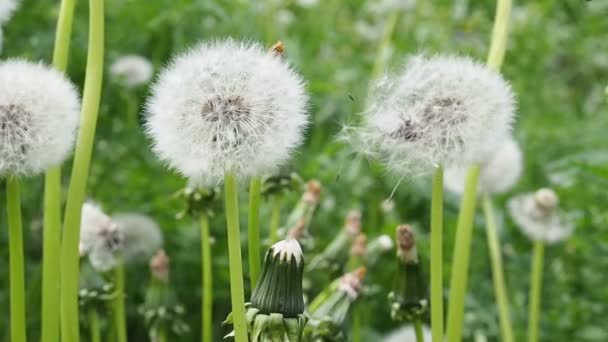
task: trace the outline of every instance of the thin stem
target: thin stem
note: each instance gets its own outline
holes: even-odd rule
[[[9,237],[9,255],[10,299],[10,323],[11,341],[18,342],[26,342],[26,323],[25,300],[24,259],[22,221],[20,190],[20,184],[17,178],[10,176],[6,180],[6,191]]]
[[[123,260],[121,259],[114,270],[114,280],[116,288],[116,297],[113,302],[114,327],[116,335],[116,342],[126,342],[127,340],[126,312],[125,305],[126,296],[125,285],[125,272]]]
[[[431,287],[431,324],[433,341],[443,341],[443,246],[443,168],[440,166],[436,168],[433,178],[432,188],[431,219],[431,235],[430,250],[431,254],[430,263],[430,269],[431,277],[430,281]]]
[[[101,342],[101,334],[99,316],[96,310],[94,309],[90,309],[88,313],[89,326],[91,337],[91,342]]]
[[[373,81],[380,77],[382,73],[386,63],[387,55],[388,48],[391,42],[395,28],[399,18],[400,12],[398,11],[393,11],[386,22],[381,40],[377,50],[375,59],[372,71],[370,80]]]
[[[352,333],[352,342],[361,342],[361,318],[360,316],[361,314],[358,308],[354,308],[353,316]]]
[[[166,342],[167,340],[167,333],[165,328],[164,327],[160,327],[156,334],[156,342]]]
[[[210,235],[210,231],[208,217],[203,214],[200,219],[201,229],[201,246],[202,268],[202,284],[203,288],[202,295],[202,342],[212,342],[213,338],[213,332],[212,327],[213,319],[212,315],[213,311],[213,292],[212,263]]]
[[[56,313],[59,303],[59,276],[60,270],[59,265],[61,237],[61,165],[49,168],[45,174],[44,197],[44,211],[42,291],[42,311],[41,318],[42,324],[41,333],[43,342],[54,342],[59,341],[59,317]],[[53,58],[53,65],[58,71],[65,72],[67,68],[74,10],[75,6],[75,0],[62,0],[57,24]]]
[[[262,183],[260,177],[253,177],[250,182],[249,204],[248,221],[248,242],[250,281],[252,291],[255,287],[260,273],[261,262],[260,239],[259,218],[259,214],[261,198],[261,187]]]
[[[419,318],[418,318],[414,320],[414,328],[417,342],[424,342],[424,334],[423,334],[421,322]],[[433,336],[433,341],[435,341],[434,337]]]
[[[537,342],[539,339],[539,317],[540,309],[542,277],[543,269],[544,247],[544,242],[540,241],[536,241],[534,245],[531,278],[529,305],[529,315],[528,320],[529,324],[528,329],[528,342]]]
[[[271,216],[270,227],[269,239],[271,245],[278,241],[278,231],[280,223],[281,199],[280,195],[274,195],[273,197],[272,212]]]
[[[511,0],[497,0],[497,6],[493,29],[492,34],[490,50],[488,55],[487,66],[494,70],[499,71],[504,59],[509,27],[509,21],[511,10]]]
[[[476,200],[477,186],[480,170],[479,166],[472,166],[469,170],[467,175],[465,187],[458,219],[451,272],[450,300],[449,302],[447,332],[446,330],[447,341],[454,342],[461,342],[464,319],[464,305],[466,293],[468,277],[469,259],[470,255]]]
[[[483,195],[483,206],[486,223],[486,230],[487,240],[491,258],[493,279],[496,298],[499,311],[499,317],[501,329],[502,340],[506,342],[513,342],[514,338],[513,333],[510,315],[509,304],[504,274],[503,264],[499,239],[497,233],[496,223],[494,215],[494,210],[491,198],[487,195]]]
[[[244,292],[240,234],[239,221],[238,196],[238,189],[235,175],[231,173],[226,173],[224,178],[225,188],[225,207],[227,223],[228,246],[229,258],[230,285],[233,322],[236,342],[247,342],[248,339],[245,312]]]
[[[66,204],[60,262],[62,271],[60,275],[61,283],[60,299],[61,303],[61,341],[66,342],[80,342],[78,302],[79,272],[79,248],[81,209],[84,201],[99,108],[101,94],[104,50],[104,0],[90,0],[90,7],[89,40],[86,75],[83,95],[82,114],[81,123],[76,146],[70,184]]]

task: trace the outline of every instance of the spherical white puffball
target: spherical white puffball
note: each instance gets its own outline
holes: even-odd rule
[[[574,227],[564,215],[560,211],[558,207],[558,199],[557,195],[553,190],[543,188],[534,193],[530,193],[517,196],[511,199],[507,204],[510,214],[520,230],[532,241],[544,241],[545,243],[552,244],[562,241],[570,237],[574,231]]]
[[[145,215],[134,213],[120,213],[112,215],[112,220],[118,227],[124,238],[123,260],[128,263],[143,262],[147,261],[163,246],[163,238],[161,230],[158,224],[151,218]]]
[[[88,256],[91,265],[97,270],[103,272],[107,271],[116,266],[119,261],[115,254],[124,247],[124,236],[116,223],[107,215],[102,210],[99,206],[90,202],[84,202],[82,209],[82,214],[79,250],[81,257]]]
[[[136,55],[127,55],[118,57],[110,67],[110,74],[124,84],[127,88],[132,88],[149,83],[151,81],[153,74],[153,67],[150,61],[144,57]]]
[[[363,127],[354,130],[354,134],[350,134],[354,145],[359,151],[381,160],[393,171],[399,175],[411,176],[431,173],[436,165],[449,166],[469,165],[483,161],[510,133],[515,111],[514,98],[509,85],[501,76],[483,65],[465,57],[443,56],[428,57],[414,56],[407,62],[403,71],[393,77],[385,77],[376,84],[370,96],[370,102],[363,119]]]
[[[0,0],[0,26],[7,22],[11,17],[14,12],[18,6],[19,5],[19,1],[15,0]]]
[[[0,63],[0,177],[5,175],[26,176],[40,173],[53,166],[59,165],[68,157],[72,150],[79,121],[80,100],[75,86],[60,73],[46,66],[19,60],[8,60]]]
[[[523,163],[522,151],[516,141],[512,138],[508,138],[500,144],[495,151],[480,163],[480,173],[478,187],[478,192],[488,194],[496,194],[509,191],[518,181],[522,173]],[[457,194],[462,194],[464,190],[467,169],[462,167],[451,167],[446,170],[444,177],[445,187],[450,191]]]
[[[213,43],[204,43],[174,59],[161,74],[152,91],[152,95],[147,104],[146,128],[153,141],[153,149],[159,157],[194,183],[205,184],[217,184],[228,171],[242,178],[272,173],[287,162],[292,151],[301,144],[308,121],[307,99],[302,78],[278,55],[257,44],[227,40]]]

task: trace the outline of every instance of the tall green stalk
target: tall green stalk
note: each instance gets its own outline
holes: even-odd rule
[[[361,314],[358,308],[356,306],[353,311],[352,333],[352,342],[361,342]]]
[[[461,341],[464,318],[464,306],[468,277],[468,270],[475,210],[477,187],[480,170],[479,166],[474,166],[469,169],[467,176],[465,187],[458,219],[453,256],[453,261],[451,275],[450,298],[448,310],[448,321],[446,333],[447,341],[454,342]]]
[[[433,341],[443,341],[443,246],[443,169],[440,165],[435,171],[433,178],[432,187],[431,220],[431,234],[430,251],[431,255],[430,262],[430,271],[431,275],[430,279],[431,295],[431,324]]]
[[[252,291],[255,287],[260,274],[261,260],[260,239],[259,216],[261,197],[261,188],[262,182],[260,177],[253,177],[250,182],[249,204],[248,221],[248,244],[249,260],[250,282]]]
[[[373,81],[380,77],[383,71],[387,57],[387,52],[393,36],[394,31],[400,15],[400,11],[393,11],[387,20],[385,25],[383,34],[379,45],[377,50],[371,75],[371,80]]]
[[[85,83],[83,95],[82,114],[80,128],[77,140],[72,171],[65,212],[64,226],[62,238],[60,266],[62,271],[60,275],[61,283],[60,299],[61,303],[61,341],[66,342],[80,342],[78,302],[79,278],[79,244],[82,205],[84,201],[99,108],[102,84],[104,49],[104,0],[90,0],[89,42]]]
[[[99,315],[95,309],[89,309],[88,316],[89,325],[90,333],[90,341],[93,342],[101,342],[101,329],[100,324]]]
[[[269,240],[271,245],[278,241],[278,231],[280,223],[281,199],[280,195],[274,195],[273,197],[272,210],[270,224]]]
[[[487,194],[483,196],[483,205],[486,224],[486,232],[492,265],[493,280],[497,304],[498,304],[500,325],[501,329],[502,341],[507,342],[514,342],[514,338],[513,333],[510,315],[509,304],[503,266],[500,244],[497,231],[493,205],[490,197]]]
[[[423,334],[421,322],[419,318],[418,318],[414,320],[414,328],[416,339],[417,342],[424,342],[424,334]],[[433,336],[433,341],[437,341],[434,338]]]
[[[125,302],[126,298],[125,281],[125,273],[124,262],[122,256],[114,270],[114,279],[116,290],[116,297],[113,301],[113,310],[114,328],[116,335],[116,342],[127,342],[127,334],[126,315]]]
[[[42,310],[41,319],[42,323],[41,334],[43,342],[59,342],[59,318],[57,311],[60,296],[59,277],[60,270],[59,265],[61,237],[61,166],[55,166],[46,171],[44,190],[44,216],[42,276]],[[59,72],[65,72],[67,68],[75,0],[62,0],[57,24],[53,58],[53,65]]]
[[[461,342],[464,319],[464,298],[466,294],[471,238],[476,199],[477,185],[480,169],[478,165],[472,165],[468,171],[467,182],[463,196],[459,216],[456,235],[456,243],[454,251],[450,292],[450,301],[448,311],[447,339],[451,342]],[[487,64],[489,68],[499,71],[504,59],[508,33],[508,27],[511,8],[511,0],[497,0],[497,6],[492,35],[490,50],[488,54]]]
[[[22,220],[20,190],[20,182],[16,177],[8,176],[6,180],[6,192],[9,241],[9,261],[10,305],[10,325],[11,341],[18,342],[26,342],[26,337],[25,287],[24,274],[25,268],[24,263],[23,240]]]
[[[201,246],[202,268],[202,312],[202,342],[212,342],[213,338],[213,294],[212,261],[209,223],[207,215],[202,214],[200,219],[201,231]]]
[[[245,311],[243,276],[240,235],[239,220],[238,197],[238,190],[237,181],[235,175],[231,173],[226,173],[224,178],[225,192],[225,206],[227,226],[229,261],[230,283],[233,324],[236,342],[247,342],[248,340]]]
[[[544,250],[544,241],[536,241],[534,244],[531,278],[530,295],[529,294],[528,336],[528,342],[537,342],[539,339],[539,319],[540,307],[543,266]]]

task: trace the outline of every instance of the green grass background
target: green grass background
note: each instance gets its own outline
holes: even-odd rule
[[[512,194],[551,185],[559,192],[564,209],[579,213],[575,233],[568,241],[549,247],[546,254],[541,316],[541,341],[608,341],[608,194],[608,102],[605,90],[608,85],[608,4],[607,0],[515,0],[509,41],[503,71],[517,93],[519,110],[515,134],[525,153],[525,174],[514,191],[497,199],[507,278],[517,340],[523,340],[525,335],[531,244],[504,213],[504,201]],[[108,65],[120,55],[137,53],[150,58],[157,72],[172,56],[199,41],[230,37],[263,41],[270,46],[278,39],[285,41],[287,55],[308,82],[313,122],[304,147],[296,154],[291,168],[307,179],[316,177],[324,184],[323,203],[311,226],[319,249],[324,247],[341,226],[344,215],[351,208],[361,208],[364,216],[364,231],[373,237],[383,232],[391,233],[395,226],[379,210],[380,201],[389,196],[398,180],[386,174],[380,166],[352,155],[349,150],[334,140],[334,136],[362,110],[373,65],[378,53],[381,33],[390,13],[377,13],[379,0],[321,0],[317,6],[306,9],[292,1],[198,0],[106,0],[106,61]],[[188,311],[187,318],[193,332],[179,340],[198,341],[200,321],[200,260],[198,227],[188,219],[177,221],[173,217],[183,204],[170,196],[186,183],[156,160],[148,147],[150,141],[142,134],[140,112],[147,95],[146,87],[128,91],[106,74],[88,194],[111,212],[136,211],[152,215],[164,228],[167,249],[172,258],[172,282]],[[488,49],[495,4],[492,0],[421,1],[401,0],[412,5],[400,15],[385,64],[386,70],[397,69],[409,53],[459,53],[484,60]],[[50,62],[59,0],[24,0],[15,16],[5,27],[3,58],[19,57]],[[497,342],[499,332],[482,217],[478,217],[475,230],[465,330],[466,339],[473,342],[475,335]],[[28,303],[28,335],[33,342],[39,339],[42,184],[41,177],[25,180],[23,192],[26,236]],[[419,232],[420,253],[428,257],[429,179],[409,179],[401,183],[395,194],[397,220],[414,224]],[[371,341],[396,327],[389,319],[385,293],[394,267],[377,267],[369,271],[371,284],[378,283],[383,291],[359,303],[364,307],[364,341]],[[211,223],[216,241],[214,264],[217,297],[215,308],[217,340],[227,329],[218,327],[229,309],[224,223],[220,217]],[[78,0],[69,67],[69,76],[81,87],[84,77],[87,37],[87,2]],[[147,282],[147,265],[128,268],[129,333],[132,341],[145,341],[146,332],[136,311]],[[0,318],[0,339],[8,340],[8,262],[5,210],[0,211]],[[458,200],[448,195],[446,204],[445,277],[447,285]],[[284,216],[300,195],[293,192],[286,200]],[[261,223],[268,222],[268,208],[263,209]],[[63,170],[66,184],[70,162]],[[0,209],[7,205],[2,195]],[[291,12],[292,22],[285,21]]]

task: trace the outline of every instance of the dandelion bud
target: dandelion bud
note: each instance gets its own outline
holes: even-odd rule
[[[124,235],[115,222],[101,210],[99,206],[89,202],[83,204],[82,211],[81,230],[79,248],[81,257],[88,256],[91,265],[98,271],[105,272],[115,267],[118,262],[117,253],[123,250],[124,242]]]
[[[308,123],[307,102],[303,80],[283,58],[257,44],[241,43],[231,40],[212,43],[203,43],[186,53],[175,58],[160,75],[147,106],[146,128],[153,141],[153,148],[157,155],[174,169],[197,183],[217,184],[229,171],[242,178],[273,173],[288,160],[292,151],[301,144],[304,130]]]
[[[534,193],[530,193],[517,196],[508,201],[507,205],[510,213],[513,219],[522,232],[529,238],[534,241],[543,241],[550,244],[564,240],[571,236],[574,230],[574,227],[568,218],[559,210],[558,206],[559,200],[557,195],[552,189],[541,189]]]
[[[370,104],[365,113],[364,124],[352,135],[353,143],[359,151],[384,161],[389,168],[401,176],[431,173],[437,165],[467,165],[481,162],[489,153],[493,152],[504,137],[509,135],[514,115],[513,95],[507,82],[499,75],[481,64],[467,58],[446,56],[427,57],[415,56],[410,59],[400,74],[379,81],[372,93]]]
[[[262,272],[251,298],[251,302],[248,306],[246,314],[251,342],[275,341],[288,342],[301,342],[302,333],[307,321],[304,311],[305,310],[302,287],[302,279],[304,267],[303,253],[297,240],[289,239],[280,241],[272,246],[266,254]],[[232,323],[232,318],[230,314],[225,323]]]
[[[317,180],[312,180],[307,183],[306,189],[300,200],[290,214],[287,220],[286,227],[294,227],[300,220],[304,220],[305,226],[304,231],[306,231],[318,206],[321,194],[321,185]]]
[[[264,197],[272,196],[281,195],[285,193],[300,189],[301,187],[302,181],[298,174],[294,173],[283,175],[278,175],[268,176],[263,179],[261,192]]]
[[[394,248],[394,243],[392,239],[387,235],[381,235],[375,239],[370,242],[367,246],[368,256],[368,260],[367,262],[370,267],[376,264],[381,255],[385,254],[390,251]]]
[[[343,229],[329,244],[322,253],[315,256],[310,263],[309,270],[311,271],[317,269],[329,269],[334,272],[342,271],[349,258],[349,249],[352,243],[361,232],[361,213],[357,210],[351,210],[347,215]]]
[[[163,242],[163,238],[161,230],[157,223],[151,218],[145,215],[134,213],[121,213],[112,216],[112,220],[118,227],[124,238],[123,259],[127,262],[135,263],[144,261],[150,259],[162,246]]]
[[[152,276],[156,280],[164,283],[168,283],[170,275],[170,259],[167,255],[163,249],[159,249],[154,256],[150,260],[149,265]]]
[[[428,309],[428,289],[417,254],[414,233],[409,225],[399,225],[396,230],[397,252],[397,270],[393,290],[389,293],[388,297],[391,307],[391,317],[397,321],[410,321],[423,315]]]
[[[493,194],[507,192],[517,183],[522,173],[523,163],[522,152],[518,144],[512,137],[502,142],[495,152],[487,156],[480,164],[480,172],[478,188],[478,193]],[[445,173],[445,187],[450,191],[461,195],[464,191],[467,168],[457,166],[448,168]]]
[[[115,299],[117,295],[114,284],[107,281],[104,278],[86,259],[81,264],[79,276],[79,305],[85,312],[91,309],[101,310],[107,307],[109,301]]]
[[[312,180],[307,183],[307,185],[306,192],[302,195],[302,200],[310,205],[314,205],[318,204],[320,199],[322,187],[320,182],[316,180]]]
[[[79,120],[79,111],[80,101],[75,87],[60,73],[43,65],[19,60],[9,60],[0,63],[0,141],[0,175],[31,175],[40,173],[51,167],[61,164],[71,153]]]
[[[115,78],[121,82],[128,88],[132,88],[149,83],[153,75],[153,67],[149,60],[144,57],[136,55],[127,55],[118,57],[110,67],[110,74]]]

